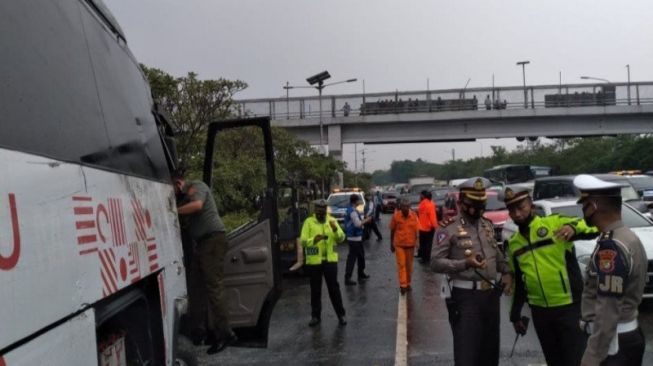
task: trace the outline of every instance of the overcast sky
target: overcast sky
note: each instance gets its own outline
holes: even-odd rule
[[[616,82],[627,80],[626,64],[630,65],[632,81],[653,81],[653,27],[650,22],[653,12],[653,1],[550,0],[460,1],[423,0],[417,1],[366,0],[104,0],[125,31],[130,48],[140,62],[178,76],[194,70],[202,78],[240,79],[250,85],[246,90],[236,95],[237,99],[285,96],[284,84],[304,85],[306,77],[328,69],[334,81],[353,78],[365,81],[366,93],[399,90],[425,90],[428,77],[431,89],[462,88],[470,78],[469,88],[491,86],[493,73],[496,86],[522,85],[522,73],[515,61],[531,60],[526,70],[527,84],[556,84],[562,71],[562,83],[578,83],[582,74]],[[365,170],[387,169],[393,160],[414,159],[441,162],[451,159],[453,148],[457,159],[491,154],[491,145],[501,145],[511,149],[521,144],[511,138],[464,143],[416,144],[358,146],[367,149]],[[362,82],[332,86],[327,94],[362,93]],[[344,156],[350,168],[354,169],[354,148],[345,145]],[[292,95],[313,95],[315,91],[296,89]],[[358,168],[363,168],[359,153]]]

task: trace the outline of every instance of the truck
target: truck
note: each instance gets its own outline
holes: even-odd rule
[[[435,178],[431,177],[420,176],[420,177],[409,178],[409,192],[413,194],[417,194],[424,190],[429,190],[435,186],[436,182]]]
[[[170,172],[177,165],[172,127],[153,101],[147,80],[129,49],[125,35],[101,0],[65,0],[40,2],[0,1],[0,49],[5,50],[0,68],[0,109],[2,113],[0,140],[0,250],[0,365],[170,365],[195,362],[180,331],[188,303],[180,226]],[[280,292],[278,230],[274,168],[269,119],[214,122],[208,128],[204,181],[212,184],[215,137],[227,129],[255,126],[264,138],[267,185],[259,218],[228,234],[228,250],[224,265],[230,324],[243,342],[265,346],[271,313]]]

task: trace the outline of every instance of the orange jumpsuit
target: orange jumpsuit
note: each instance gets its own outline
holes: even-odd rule
[[[400,210],[396,210],[392,218],[389,226],[393,234],[393,243],[395,250],[400,287],[405,289],[410,286],[413,267],[414,251],[418,239],[419,223],[417,215],[411,210],[406,218]]]

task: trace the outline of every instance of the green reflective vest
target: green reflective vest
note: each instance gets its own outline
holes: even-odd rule
[[[300,239],[305,253],[305,259],[306,265],[320,265],[322,261],[333,262],[338,262],[338,254],[335,249],[336,245],[344,241],[345,237],[344,232],[336,220],[329,215],[327,215],[325,222],[321,223],[312,215],[304,221],[302,228]],[[328,237],[325,240],[321,240],[316,243],[314,241],[315,235],[322,235]],[[333,231],[328,222],[333,220],[337,229]]]
[[[576,217],[559,216],[554,214],[546,217],[535,216],[529,225],[529,238],[525,238],[518,230],[508,241],[508,253],[510,267],[515,275],[515,288],[511,312],[511,320],[518,319],[523,303],[527,300],[530,305],[542,307],[553,307],[566,305],[579,301],[582,293],[583,279],[575,255],[573,242],[556,238],[554,233],[565,225],[571,225],[575,230],[575,234],[572,240],[595,237],[598,232],[597,228],[588,226],[585,221]]]

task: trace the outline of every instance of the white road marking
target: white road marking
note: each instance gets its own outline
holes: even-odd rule
[[[395,354],[395,366],[407,366],[407,350],[408,346],[407,331],[407,307],[406,296],[399,295],[399,298],[397,320],[396,345]]]

